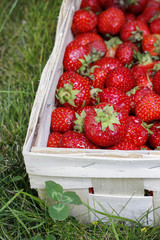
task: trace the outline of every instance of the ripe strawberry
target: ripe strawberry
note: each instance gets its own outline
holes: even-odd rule
[[[124,93],[117,89],[113,87],[109,87],[107,88],[106,88],[101,92],[100,97],[100,101],[102,102],[106,102],[108,104],[112,104],[113,106],[117,106],[122,110],[120,111],[124,111],[128,114],[129,114],[130,108],[130,100],[129,96],[128,96]]]
[[[69,130],[72,130],[72,122],[74,118],[75,112],[74,110],[67,108],[61,107],[57,107],[57,108],[53,110],[51,117],[51,130],[55,132],[63,133]]]
[[[147,4],[148,0],[127,0],[127,10],[128,10],[132,13],[136,14],[137,15],[141,13],[143,11]]]
[[[122,42],[119,37],[115,36],[117,37],[113,37],[107,41],[105,41],[105,42],[107,46],[107,52],[105,56],[108,57],[115,57],[115,54],[117,49],[120,44],[122,44]]]
[[[160,18],[156,18],[158,19],[153,20],[150,25],[150,30],[152,34],[160,34]]]
[[[131,69],[129,69],[125,67],[120,67],[112,70],[107,74],[106,81],[106,87],[114,87],[125,93],[129,91],[133,88],[134,84],[134,79],[130,70]]]
[[[88,105],[90,101],[90,89],[87,80],[78,74],[74,72],[70,71],[67,71],[62,74],[58,82],[57,88],[56,97],[58,101],[62,106],[70,108],[74,110],[76,110],[81,107],[84,106]]]
[[[160,95],[160,70],[156,72],[153,78],[153,89],[156,93]]]
[[[60,141],[62,136],[62,134],[57,132],[53,132],[51,133],[50,133],[48,138],[47,147],[49,147],[58,148],[59,146]]]
[[[140,150],[151,150],[151,148],[150,148],[146,145],[144,145],[140,147]]]
[[[75,37],[74,41],[78,42],[80,46],[81,45],[85,45],[92,41],[97,40],[103,40],[101,36],[97,34],[92,32],[87,32],[89,33],[85,33],[79,34],[79,35]]]
[[[149,6],[151,7],[147,6],[144,10],[137,18],[137,20],[139,20],[145,22],[147,24],[151,21],[152,17],[159,11],[159,7],[155,6]]]
[[[138,147],[133,143],[127,140],[123,140],[123,141],[115,145],[108,149],[117,150],[140,150],[140,148]]]
[[[120,45],[118,47],[116,51],[116,56],[115,54],[116,58],[117,58],[122,61],[123,64],[131,64],[134,58],[133,59],[133,55],[136,54],[134,53],[138,51],[138,47],[133,43],[129,42],[125,42]]]
[[[153,92],[147,94],[136,104],[135,111],[136,116],[142,120],[142,121],[147,122],[151,122],[155,120],[160,120],[160,96]]]
[[[123,65],[123,63],[119,60],[115,58],[111,57],[105,57],[103,58],[102,58],[94,63],[95,65],[100,67],[101,68],[107,73],[112,70],[118,67],[122,67]]]
[[[123,140],[126,134],[128,125],[128,115],[124,112],[122,112],[117,106],[109,105],[104,102],[99,104],[93,109],[88,112],[85,118],[84,125],[84,127],[85,133],[89,140],[96,144],[97,145],[105,147],[108,147],[118,143],[119,142]]]
[[[145,51],[150,52],[148,53],[152,56],[158,56],[160,53],[160,35],[158,34],[149,34],[145,36],[142,41],[142,49],[145,53]]]
[[[107,51],[107,47],[104,41],[99,39],[95,40],[92,41],[87,44],[86,45],[87,49],[88,48],[89,53],[93,53],[97,54],[96,53],[100,54],[100,57],[105,56],[105,55]]]
[[[126,22],[122,27],[120,33],[121,40],[124,42],[129,42],[127,41],[134,42],[140,42],[143,38],[145,35],[150,34],[149,28],[148,28],[147,24],[144,23],[144,22],[137,20],[135,20],[131,22]]]
[[[103,69],[96,65],[94,65],[89,69],[88,70],[88,71],[87,75],[90,80],[89,81],[89,87],[91,88],[95,88],[104,89],[105,82],[107,74]]]
[[[92,11],[96,13],[97,12],[101,12],[102,10],[102,9],[98,0],[82,0],[80,7],[82,9],[86,8],[90,8],[91,10]]]
[[[85,58],[89,53],[88,48],[87,50],[86,46],[81,45],[76,41],[71,41],[67,46],[65,50],[63,61],[64,69],[67,71],[77,71],[82,65],[81,59],[85,60]]]
[[[151,91],[152,90],[147,87],[141,86],[137,86],[135,87],[128,92],[127,93],[127,94],[130,98],[130,112],[131,114],[135,114],[135,107],[136,105],[141,99],[144,95],[151,92]]]
[[[98,28],[100,32],[101,33],[105,35],[105,34],[109,34],[114,35],[118,34],[121,28],[125,21],[125,16],[123,12],[119,9],[112,7],[101,13],[100,14],[98,18]]]
[[[123,11],[125,10],[125,5],[124,0],[118,1],[120,0],[108,0],[106,1],[105,2],[105,9],[113,7],[120,9]]]
[[[127,13],[125,14],[126,20],[126,22],[131,22],[135,20],[136,18],[136,16],[132,13]]]
[[[75,112],[75,116],[73,120],[73,129],[78,132],[84,132],[84,122],[86,115],[90,110],[90,109],[94,108],[91,106],[87,106],[80,108],[76,111],[78,112]]]
[[[148,126],[139,119],[138,117],[134,116],[129,116],[129,125],[127,133],[125,137],[125,139],[130,141],[136,145],[136,146],[140,146],[144,145],[147,141],[148,139],[149,127],[151,127],[152,126]]]
[[[68,132],[64,133],[61,139],[60,146],[60,148],[70,148],[87,149],[95,149],[100,148],[98,147],[89,141],[85,135],[83,134],[85,133],[80,133],[72,131],[66,131]]]
[[[153,83],[152,85],[153,80],[154,79],[150,76],[146,74],[147,75],[140,75],[140,76],[136,78],[135,82],[135,86],[144,86],[150,88],[152,91],[153,87]]]
[[[153,125],[150,130],[151,130],[152,134],[149,135],[149,144],[154,148],[160,147],[160,122],[154,122]]]
[[[92,31],[97,25],[97,16],[90,10],[91,11],[85,10],[84,10],[80,9],[82,10],[77,10],[74,14],[73,19],[73,23],[75,27],[78,31],[79,33],[83,33]]]

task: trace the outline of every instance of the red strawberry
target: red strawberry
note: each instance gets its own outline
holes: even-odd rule
[[[131,69],[129,69],[125,67],[119,67],[114,69],[107,74],[106,81],[106,87],[114,87],[125,93],[129,91],[133,88],[134,84],[134,79],[130,70]]]
[[[84,106],[86,107],[79,108],[75,114],[75,116],[73,122],[73,129],[78,132],[84,132],[84,122],[86,115],[90,110],[90,109],[94,108],[91,106]]]
[[[155,6],[148,7],[148,5],[144,10],[137,18],[137,20],[143,21],[147,24],[151,21],[152,17],[159,11],[159,7]]]
[[[158,34],[149,34],[145,36],[142,41],[142,48],[145,53],[145,51],[150,52],[148,53],[152,56],[158,56],[160,53],[160,35]]]
[[[160,70],[156,72],[153,79],[153,89],[156,93],[160,95]]]
[[[128,125],[128,116],[125,112],[121,112],[121,110],[116,106],[110,105],[103,102],[99,104],[93,109],[88,112],[85,118],[84,125],[85,133],[89,140],[96,144],[97,145],[105,147],[108,147],[118,143],[119,142],[123,140],[126,134]]]
[[[64,106],[65,107],[71,108],[75,110],[76,110],[81,107],[84,106],[88,105],[90,101],[90,89],[87,80],[78,74],[74,72],[70,71],[67,71],[62,74],[58,82],[57,89],[56,97],[60,104]]]
[[[94,63],[95,65],[100,67],[101,68],[107,73],[112,70],[118,67],[122,67],[123,65],[123,63],[119,60],[115,58],[111,57],[105,57],[99,60]]]
[[[93,65],[89,70],[88,68],[88,72],[87,74],[90,80],[89,79],[89,84],[90,88],[95,88],[104,89],[104,86],[107,74],[103,69],[96,65]]]
[[[105,42],[107,46],[107,50],[106,57],[115,57],[115,54],[117,49],[120,44],[122,44],[122,42],[119,37],[113,37],[107,41],[105,41]]]
[[[85,45],[92,41],[97,40],[103,40],[101,36],[97,34],[92,32],[87,32],[89,33],[85,33],[79,34],[79,35],[75,37],[74,41],[78,42],[79,45]]]
[[[100,54],[101,58],[103,55],[104,57],[107,51],[107,47],[104,41],[99,39],[95,40],[94,40],[88,43],[86,46],[88,49],[89,53],[93,53],[97,54],[96,53]]]
[[[151,148],[150,148],[146,145],[144,145],[140,147],[142,151],[143,150],[151,150]]]
[[[98,147],[89,141],[86,136],[82,133],[80,133],[72,131],[67,131],[69,132],[64,133],[61,139],[60,146],[60,148],[70,148],[87,149],[96,149],[100,147]]]
[[[99,15],[98,20],[98,28],[100,32],[101,33],[105,35],[105,34],[109,34],[114,35],[118,34],[121,28],[125,21],[125,17],[123,12],[119,9],[112,7],[110,8],[109,8],[105,11],[104,11]]]
[[[67,71],[77,71],[82,65],[82,64],[81,60],[85,60],[85,58],[89,53],[89,52],[86,46],[81,45],[76,41],[72,41],[72,42],[68,44],[65,50],[63,61],[64,69]]]
[[[142,120],[142,121],[147,122],[151,122],[155,120],[160,120],[160,96],[153,92],[147,94],[136,104],[135,111],[136,116]]]
[[[150,34],[149,28],[148,28],[147,24],[144,23],[144,22],[137,20],[135,20],[131,22],[126,22],[122,27],[120,32],[120,36],[122,41],[126,42],[130,41],[131,42],[140,42],[143,38],[145,35]]]
[[[125,5],[124,0],[118,1],[120,0],[107,0],[105,3],[105,7],[106,9],[109,8],[113,7],[118,8],[124,11]]]
[[[137,15],[139,14],[143,11],[147,4],[148,0],[127,0],[127,7],[128,5],[127,10],[128,10],[133,13]]]
[[[62,136],[62,134],[57,132],[53,132],[49,134],[47,146],[48,147],[58,148],[59,146],[60,141]]]
[[[136,16],[132,13],[127,13],[125,14],[126,20],[126,22],[131,22],[135,20],[136,18]]]
[[[158,19],[153,20],[150,25],[150,30],[152,34],[160,34],[160,18],[156,18]]]
[[[125,42],[120,45],[118,47],[116,51],[116,58],[117,58],[122,61],[123,64],[128,64],[132,63],[133,59],[134,59],[133,56],[135,53],[136,52],[138,51],[138,47],[133,43],[129,42]]]
[[[130,141],[136,145],[137,146],[141,146],[145,144],[147,141],[148,139],[149,125],[147,129],[147,125],[141,121],[138,117],[134,116],[129,116],[129,125],[127,133],[125,137],[125,139],[129,140]]]
[[[102,11],[102,9],[98,0],[82,0],[80,8],[82,9],[90,7],[88,8],[92,9],[90,10],[94,12],[98,12]]]
[[[108,149],[117,150],[140,150],[140,148],[138,147],[133,143],[127,140],[123,140],[123,141],[117,144],[110,148]]]
[[[152,91],[153,87],[153,83],[152,85],[153,78],[150,76],[146,74],[147,75],[140,75],[140,76],[136,78],[135,82],[135,86],[144,86],[150,88]]]
[[[79,33],[83,33],[92,31],[97,25],[97,17],[92,11],[84,10],[79,10],[75,12],[73,18],[73,23],[75,27],[78,31]]]
[[[51,127],[52,131],[57,132],[63,133],[69,130],[72,130],[72,122],[74,118],[75,112],[75,111],[71,109],[62,107],[57,107],[57,108],[53,110],[51,117]]]
[[[160,122],[155,122],[151,128],[150,131],[151,129],[152,134],[149,135],[149,144],[154,148],[160,147]]]
[[[110,87],[106,88],[101,92],[100,97],[100,101],[102,102],[106,102],[108,104],[112,104],[114,106],[118,106],[121,110],[127,112],[125,113],[129,114],[130,108],[130,100],[129,96],[128,96],[124,93],[117,89],[113,87]]]

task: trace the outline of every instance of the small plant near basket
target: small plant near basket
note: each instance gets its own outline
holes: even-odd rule
[[[68,204],[80,205],[82,202],[80,198],[75,192],[69,191],[63,192],[63,187],[60,185],[52,181],[46,181],[45,184],[46,184],[46,188],[45,189],[47,194],[50,199],[54,201],[54,203],[48,207],[49,215],[50,215],[52,219],[62,221],[60,220],[65,220],[69,215],[70,210],[69,209]]]

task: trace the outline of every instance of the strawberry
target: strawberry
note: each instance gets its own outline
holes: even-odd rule
[[[148,28],[147,24],[144,23],[144,22],[137,20],[135,20],[131,22],[126,22],[122,27],[120,33],[121,40],[124,42],[129,42],[127,41],[134,42],[140,42],[143,38],[145,35],[150,34],[149,28]]]
[[[100,14],[98,18],[98,28],[101,34],[102,33],[103,35],[108,34],[114,35],[118,34],[121,28],[125,21],[125,16],[123,12],[119,9],[112,7],[101,13]]]
[[[122,44],[122,42],[119,37],[115,36],[117,37],[113,37],[107,41],[105,41],[105,42],[107,46],[107,52],[105,56],[108,57],[115,57],[115,54],[117,49],[120,44]]]
[[[76,71],[82,66],[82,62],[80,61],[87,59],[85,58],[88,54],[89,56],[89,52],[86,46],[81,45],[76,41],[71,41],[67,46],[65,50],[63,61],[63,65],[65,70],[68,71]]]
[[[107,51],[107,47],[104,41],[99,39],[95,40],[92,41],[87,44],[86,45],[87,49],[88,48],[89,53],[97,53],[101,56],[99,57],[105,56],[105,55]]]
[[[105,9],[113,7],[120,9],[124,11],[125,5],[124,0],[119,0],[121,1],[117,0],[107,0],[105,3]]]
[[[125,137],[125,139],[129,140],[130,141],[136,145],[136,146],[140,146],[144,145],[147,141],[148,139],[149,127],[152,127],[150,126],[149,126],[142,122],[138,117],[134,116],[129,116],[129,125],[127,133]]]
[[[92,11],[96,13],[97,12],[101,12],[102,10],[102,9],[98,0],[82,0],[80,7],[82,9],[86,8],[90,8],[91,10]]]
[[[160,122],[158,121],[159,122],[154,122],[150,130],[151,130],[152,134],[149,135],[149,144],[154,148],[160,147]]]
[[[135,20],[136,18],[136,17],[133,13],[129,13],[129,12],[125,14],[126,20],[126,22],[131,22]]]
[[[134,84],[134,79],[132,74],[130,70],[131,69],[129,69],[125,67],[120,67],[112,70],[107,74],[106,81],[106,87],[114,87],[125,93],[129,91],[133,88]]]
[[[147,75],[140,75],[140,76],[136,78],[135,82],[135,86],[144,86],[150,88],[152,91],[153,87],[153,83],[152,85],[153,80],[154,79],[150,76],[146,74]]]
[[[64,133],[61,139],[60,146],[60,148],[70,148],[87,149],[96,149],[100,147],[98,147],[89,141],[86,136],[82,133],[71,131],[66,131],[68,132]]]
[[[85,133],[89,140],[91,141],[98,146],[107,147],[114,145],[123,140],[126,134],[128,125],[128,114],[122,111],[116,106],[111,105],[104,102],[99,104],[94,108],[89,111],[85,117],[84,126]]]
[[[156,93],[160,95],[160,70],[158,70],[155,74],[153,78],[153,89]]]
[[[147,122],[151,122],[155,120],[160,120],[160,96],[153,92],[151,92],[147,94],[136,104],[135,111],[136,116],[142,120],[142,121]]]
[[[151,21],[152,17],[159,11],[159,7],[155,6],[149,6],[151,7],[147,6],[144,10],[137,18],[137,20],[143,21],[147,24]]]
[[[86,74],[90,80],[89,79],[89,84],[90,88],[95,88],[104,89],[105,82],[107,74],[103,69],[96,65],[94,65],[90,68],[89,68],[87,73]]]
[[[146,145],[142,145],[140,148],[140,150],[151,150],[151,148],[150,148]]]
[[[112,70],[118,67],[122,67],[123,65],[123,63],[119,60],[115,58],[111,57],[105,57],[103,58],[102,58],[94,63],[95,65],[100,67],[101,68],[107,73]]]
[[[72,108],[70,109],[76,110],[81,107],[84,106],[88,105],[90,101],[90,89],[87,80],[78,74],[74,72],[70,71],[67,71],[62,74],[58,82],[57,88],[56,91],[56,98],[61,105],[65,107]]]
[[[115,145],[108,149],[117,150],[140,150],[140,148],[130,141],[126,140],[123,140],[123,141]]]
[[[129,114],[130,106],[130,100],[129,96],[128,96],[124,93],[117,89],[113,87],[110,87],[106,88],[101,92],[100,97],[100,101],[102,102],[106,102],[108,104],[112,104],[114,106],[118,106],[121,110],[127,112],[125,113]]]
[[[133,13],[137,15],[141,13],[144,9],[146,7],[147,3],[148,0],[127,0],[127,10],[128,10]]]
[[[135,107],[138,102],[139,101],[140,101],[142,97],[146,94],[152,92],[150,91],[152,90],[147,87],[141,86],[137,86],[135,87],[128,92],[126,93],[130,98],[130,112],[131,114],[135,114]]]
[[[160,34],[160,18],[156,18],[158,19],[153,20],[150,25],[150,30],[152,34]]]
[[[55,132],[63,133],[69,130],[72,130],[72,124],[73,118],[74,120],[75,111],[71,109],[62,107],[58,107],[52,111],[51,120],[51,130]]]
[[[116,58],[117,58],[122,61],[123,64],[129,64],[127,65],[131,64],[134,58],[133,57],[134,53],[138,51],[138,47],[133,43],[129,42],[125,42],[120,45],[118,47],[116,51],[116,55],[115,53]]]
[[[78,132],[84,132],[84,122],[86,115],[90,110],[90,109],[94,108],[91,106],[87,106],[80,108],[76,111],[78,112],[75,112],[75,116],[73,120],[73,129]]]
[[[84,10],[80,9],[82,10],[78,10],[74,13],[73,20],[74,27],[76,28],[79,33],[83,33],[92,31],[97,25],[97,16],[90,10],[91,11],[86,10],[82,9]]]
[[[78,42],[79,45],[84,45],[88,44],[88,43],[93,41],[96,40],[103,40],[101,36],[97,34],[92,32],[87,32],[89,33],[85,33],[79,34],[79,35],[75,37],[74,41]]]
[[[62,134],[57,132],[53,132],[51,133],[50,133],[48,138],[47,147],[49,147],[58,148],[59,146],[60,141],[62,136]]]
[[[148,53],[152,56],[158,56],[160,53],[160,35],[158,34],[149,34],[145,36],[144,37],[142,41],[142,49],[145,53],[145,51],[150,52]]]

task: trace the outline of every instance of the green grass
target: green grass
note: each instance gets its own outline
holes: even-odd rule
[[[137,224],[129,227],[122,221],[113,222],[112,218],[106,223],[99,222],[95,224],[82,224],[78,222],[72,217],[62,222],[53,221],[50,217],[44,202],[39,199],[35,190],[30,189],[28,178],[23,161],[22,150],[25,138],[31,110],[41,74],[44,67],[53,48],[58,14],[62,0],[42,0],[38,1],[34,0],[1,0],[0,9],[0,103],[0,193],[0,240],[10,240],[29,239],[34,236],[41,236],[45,237],[49,234],[55,235],[59,240],[92,239],[109,239],[126,239],[130,240],[139,239],[160,239],[160,227],[149,227],[143,230],[141,224],[137,222]]]

